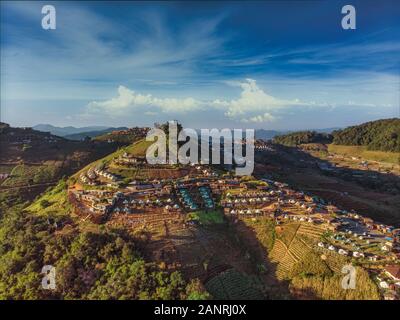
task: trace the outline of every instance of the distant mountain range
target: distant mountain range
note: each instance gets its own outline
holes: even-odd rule
[[[39,124],[31,128],[35,130],[45,132],[50,132],[51,134],[66,138],[72,140],[82,140],[86,137],[92,138],[98,136],[114,131],[119,130],[127,130],[127,127],[115,127],[99,126],[77,127],[70,126],[64,127],[59,127],[48,124]],[[257,139],[270,140],[276,137],[274,136],[287,134],[296,131],[292,130],[280,131],[274,130],[256,129],[255,134]],[[341,129],[342,128],[334,127],[336,128],[314,129],[309,131],[315,131],[321,133],[331,133],[332,131]]]
[[[50,132],[51,134],[63,137],[67,135],[68,135],[85,132],[104,130],[110,127],[104,126],[99,126],[77,127],[70,126],[64,127],[58,127],[48,124],[39,124],[32,127],[35,130],[45,132]]]
[[[72,126],[63,127],[59,127],[48,124],[38,124],[38,125],[31,127],[35,130],[45,132],[50,132],[51,134],[66,138],[72,140],[81,140],[88,136],[93,137],[100,135],[117,130],[126,130],[126,127],[118,127],[118,128],[103,126],[74,127]]]
[[[113,128],[115,127],[112,127],[102,130],[88,131],[72,134],[64,136],[64,138],[71,140],[82,140],[88,137],[92,138],[104,135],[105,134],[115,131],[126,130],[129,128],[125,127],[119,127]]]
[[[269,140],[273,139],[276,136],[288,133],[290,131],[282,131],[270,130],[260,129],[256,129],[255,131],[255,135],[256,139]]]

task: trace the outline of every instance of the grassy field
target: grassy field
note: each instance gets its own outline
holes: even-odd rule
[[[1,185],[7,187],[12,187],[21,186],[29,184],[37,184],[49,182],[55,179],[59,168],[54,165],[49,165],[33,166],[21,164],[14,167],[10,172],[11,176],[5,180]]]
[[[312,237],[315,233],[315,226],[302,224],[302,225],[291,223],[292,224],[283,225],[277,235],[274,247],[270,254],[270,258],[277,264],[276,276],[280,279],[284,279],[289,281],[289,288],[293,296],[299,299],[379,299],[378,291],[376,286],[366,270],[360,267],[357,268],[357,284],[355,290],[346,290],[341,287],[341,282],[343,278],[341,271],[343,266],[350,263],[349,258],[324,250],[320,250],[315,246],[318,241],[318,237]],[[309,237],[305,237],[307,232],[309,232]]]
[[[126,150],[126,151],[134,156],[145,156],[147,148],[153,144],[153,142],[142,139],[127,147]]]
[[[125,148],[122,148],[110,154],[105,157],[90,163],[81,169],[69,178],[71,179],[69,180],[78,179],[81,173],[85,173],[91,168],[102,165],[106,165],[110,163],[112,160],[125,152]]]
[[[384,162],[394,164],[399,164],[400,154],[395,152],[373,151],[367,150],[366,146],[349,146],[329,144],[328,147],[329,152],[334,153],[341,154],[347,156],[361,157],[362,159],[366,160]]]
[[[189,213],[188,217],[192,220],[198,220],[200,224],[204,225],[208,225],[212,224],[221,223],[223,222],[223,215],[221,211],[219,210],[215,210],[211,211],[207,211],[209,212],[203,211],[197,211]]]
[[[293,278],[290,284],[290,290],[300,299],[307,299],[311,298],[313,299],[336,300],[378,300],[379,298],[378,288],[370,278],[366,270],[356,267],[356,287],[352,290],[346,290],[341,287],[341,283],[343,279],[343,274],[325,275],[306,275],[302,274]]]

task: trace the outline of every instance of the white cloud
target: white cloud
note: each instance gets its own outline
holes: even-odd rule
[[[145,111],[147,107],[155,108],[162,112],[171,113],[182,113],[195,110],[199,108],[200,102],[192,98],[177,99],[175,98],[159,98],[155,97],[150,94],[141,94],[129,89],[124,86],[120,85],[118,89],[118,96],[109,100],[101,101],[93,101],[88,104],[88,111],[102,111],[111,114],[123,114],[129,111],[140,110],[148,113],[152,111]]]
[[[221,101],[216,102],[217,105],[223,105],[228,107],[225,113],[229,118],[233,118],[250,113],[256,113],[260,116],[264,116],[266,112],[270,112],[280,108],[299,105],[309,105],[301,102],[298,99],[290,100],[279,99],[268,94],[257,85],[256,80],[250,79],[246,79],[246,82],[233,83],[231,84],[240,86],[242,90],[239,100]]]
[[[124,86],[119,86],[117,96],[108,100],[90,102],[87,107],[87,112],[102,112],[113,115],[123,115],[133,111],[141,111],[145,114],[149,115],[153,115],[157,112],[171,114],[184,113],[202,110],[219,110],[223,112],[227,118],[244,122],[268,122],[274,120],[273,111],[286,107],[301,105],[313,105],[301,102],[297,99],[293,100],[286,100],[277,98],[265,93],[262,89],[257,86],[256,80],[251,79],[247,79],[243,82],[231,82],[230,85],[239,86],[242,90],[239,99],[228,100],[221,98],[212,101],[196,99],[192,97],[180,98],[164,98],[156,97],[150,94],[144,94],[138,93]]]
[[[136,92],[122,85],[118,86],[118,92],[117,96],[107,100],[99,101],[93,101],[88,104],[86,110],[86,115],[99,115],[104,114],[115,118],[141,114],[147,116],[156,116],[162,114],[166,117],[173,117],[186,114],[192,118],[196,118],[200,112],[204,114],[208,114],[208,112],[214,117],[218,115],[230,120],[246,123],[260,124],[273,122],[279,118],[278,114],[295,114],[299,108],[310,111],[318,109],[321,110],[330,111],[340,106],[357,107],[372,107],[376,105],[369,103],[362,103],[351,100],[338,104],[322,101],[311,101],[300,100],[296,98],[292,99],[283,99],[270,95],[257,85],[256,79],[246,79],[245,81],[225,82],[227,84],[241,89],[240,96],[236,99],[227,99],[223,97],[212,100],[199,99],[192,97],[172,97],[165,98]]]
[[[241,122],[248,123],[261,123],[274,121],[276,118],[269,113],[268,112],[261,115],[259,115],[248,118],[245,118],[241,119]]]

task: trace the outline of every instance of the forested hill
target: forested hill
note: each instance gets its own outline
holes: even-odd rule
[[[400,152],[400,118],[393,118],[391,119],[386,119],[369,122],[359,125],[346,128],[341,130],[337,130],[329,134],[320,133],[313,131],[300,131],[274,137],[274,142],[288,146],[295,146],[308,143],[331,143],[339,145],[345,145],[364,146],[369,150],[374,150],[396,152]]]
[[[340,145],[352,145],[365,146],[370,150],[375,150],[396,152],[400,152],[400,118],[393,118],[391,119],[387,119],[374,121],[355,126],[352,126],[342,130],[333,132],[333,143]]]
[[[332,135],[324,133],[319,133],[315,131],[298,131],[300,132],[295,132],[284,135],[274,136],[274,142],[280,144],[288,146],[295,146],[300,144],[313,143],[332,143]]]

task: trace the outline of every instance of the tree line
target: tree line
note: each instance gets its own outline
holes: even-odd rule
[[[273,140],[275,143],[284,145],[289,146],[296,146],[301,144],[316,143],[331,143],[333,139],[332,135],[324,133],[319,133],[315,131],[298,131],[300,132],[295,132],[283,135],[276,136]]]

